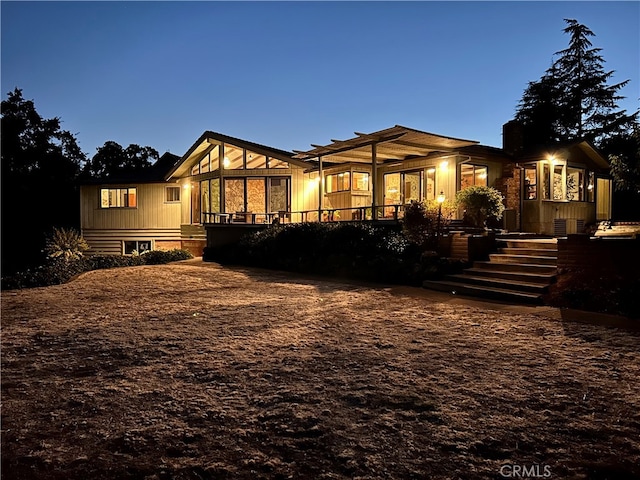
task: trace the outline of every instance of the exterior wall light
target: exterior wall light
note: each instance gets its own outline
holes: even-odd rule
[[[443,170],[446,170],[448,166],[448,162],[447,160],[443,160],[440,164],[440,168]]]
[[[229,158],[225,156],[223,160],[223,164],[224,168],[228,168],[230,166],[230,162]]]

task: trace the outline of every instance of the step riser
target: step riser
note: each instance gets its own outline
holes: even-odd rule
[[[490,254],[489,256],[491,262],[500,263],[514,263],[521,264],[544,265],[557,265],[557,259],[552,257],[540,257],[515,255],[495,254]]]
[[[503,240],[502,242],[506,243],[507,248],[523,248],[540,249],[544,249],[557,250],[557,243],[553,242],[546,242],[524,241],[517,241]]]
[[[500,279],[478,278],[471,277],[467,275],[461,275],[460,277],[452,276],[445,277],[447,280],[452,281],[480,286],[484,286],[492,288],[497,288],[517,291],[520,292],[541,294],[545,293],[547,289],[547,285],[537,284],[539,285],[525,285],[515,284],[508,281],[501,281]]]
[[[513,255],[528,255],[533,256],[552,257],[557,258],[558,253],[557,250],[546,249],[520,248],[501,248],[498,252],[502,254]]]
[[[477,268],[485,270],[511,272],[524,273],[547,274],[553,275],[557,273],[557,267],[553,265],[536,265],[526,264],[504,263],[474,262],[474,268]]]
[[[483,298],[521,303],[542,304],[541,297],[533,294],[519,295],[518,292],[509,293],[505,292],[495,292],[488,290],[484,290],[462,285],[462,284],[453,286],[430,281],[426,281],[422,283],[424,288],[450,293],[455,292],[455,294],[473,296]]]
[[[465,273],[472,275],[504,280],[507,281],[522,281],[530,283],[537,283],[543,285],[547,285],[554,282],[556,278],[552,275],[540,274],[531,274],[510,272],[506,272],[498,270],[479,269],[472,272],[466,269]]]

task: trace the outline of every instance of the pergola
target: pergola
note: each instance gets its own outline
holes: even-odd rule
[[[432,157],[454,152],[458,149],[476,144],[479,142],[438,135],[398,125],[386,129],[371,133],[354,132],[356,137],[346,140],[338,140],[332,139],[330,144],[322,146],[312,144],[313,150],[301,151],[293,150],[296,154],[293,158],[309,162],[317,159],[319,177],[323,178],[323,162],[342,163],[350,162],[371,164],[372,170],[372,210],[373,220],[377,218],[376,200],[377,196],[377,165],[385,163]],[[324,193],[322,180],[319,186],[319,215]]]

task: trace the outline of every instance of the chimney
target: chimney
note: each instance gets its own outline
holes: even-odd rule
[[[516,120],[511,120],[503,125],[503,150],[510,155],[517,155],[522,152],[524,145],[524,128],[522,124]]]

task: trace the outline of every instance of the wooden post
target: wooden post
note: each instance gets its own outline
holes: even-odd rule
[[[374,142],[371,147],[372,147],[372,175],[371,179],[372,197],[372,220],[378,220],[378,214],[376,206],[377,187],[377,146]]]
[[[323,169],[322,156],[318,156],[319,164],[319,168],[318,199],[318,222],[322,221],[323,197],[324,192],[323,189],[324,185],[323,184]]]

